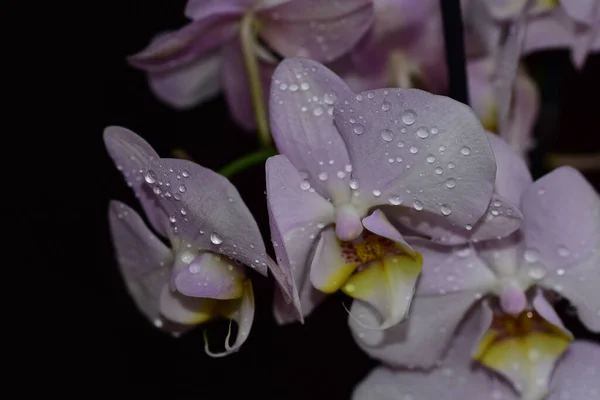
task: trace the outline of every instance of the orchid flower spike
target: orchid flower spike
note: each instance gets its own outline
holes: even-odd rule
[[[577,340],[571,344],[553,371],[548,391],[542,396],[528,397],[520,396],[503,380],[485,368],[471,361],[472,343],[480,338],[485,328],[493,318],[490,312],[480,309],[474,311],[460,327],[460,331],[454,340],[447,356],[439,367],[429,371],[417,370],[404,370],[394,371],[385,367],[376,367],[355,389],[351,400],[410,400],[417,399],[456,400],[592,400],[600,397],[600,369],[597,362],[600,357],[600,346],[592,342]],[[523,370],[521,374],[526,375],[529,371]]]
[[[350,50],[366,32],[372,21],[372,0],[323,1],[319,0],[188,0],[184,14],[193,21],[176,31],[164,34],[153,40],[147,48],[129,58],[129,62],[135,66],[149,72],[150,84],[159,98],[176,107],[187,108],[206,100],[218,93],[221,81],[233,116],[245,129],[252,130],[256,124],[252,110],[251,97],[251,84],[261,84],[248,79],[248,56],[260,60],[257,73],[267,85],[277,58],[260,44],[261,40],[281,56],[304,56],[324,61],[332,61]]]
[[[526,399],[540,399],[547,391],[551,372],[556,361],[568,347],[573,336],[564,326],[548,300],[548,293],[555,292],[568,299],[576,308],[581,321],[592,331],[600,333],[600,268],[600,197],[580,173],[569,167],[562,167],[533,182],[525,163],[498,137],[489,135],[497,162],[496,192],[520,205],[523,217],[523,227],[509,237],[453,246],[441,246],[416,239],[407,241],[423,256],[423,268],[407,321],[384,332],[377,332],[363,328],[378,320],[379,314],[360,302],[353,304],[349,323],[358,344],[370,355],[390,365],[430,368],[441,360],[460,322],[469,309],[493,309],[493,320],[485,326],[486,334],[475,344],[474,359],[505,376]],[[491,212],[496,213],[496,202],[492,201]]]
[[[239,349],[248,336],[254,316],[254,298],[251,281],[245,274],[246,265],[264,275],[269,268],[282,286],[282,292],[288,302],[293,300],[291,280],[265,253],[265,247],[256,223],[234,186],[225,178],[212,171],[186,160],[160,158],[148,143],[134,133],[124,128],[112,126],[105,129],[104,136],[106,147],[114,162],[136,194],[154,231],[171,243],[170,249],[153,233],[134,210],[119,201],[111,201],[109,209],[109,223],[118,263],[127,287],[138,308],[155,326],[177,334],[216,317],[224,317],[237,322],[239,329],[234,343],[230,346],[228,334],[224,353],[211,353],[206,342],[206,353],[215,356],[226,355]]]
[[[290,57],[276,68],[271,86],[270,117],[275,142],[280,154],[267,160],[267,196],[272,234],[278,262],[292,270],[300,294],[303,315],[307,315],[326,294],[341,290],[350,296],[374,307],[383,316],[376,329],[387,329],[402,320],[411,301],[415,283],[421,270],[421,256],[390,221],[388,216],[413,210],[425,218],[431,215],[445,220],[452,229],[467,232],[485,214],[492,197],[495,169],[493,154],[484,130],[470,108],[454,100],[415,89],[380,89],[356,94],[334,73],[315,61]],[[295,320],[282,302],[276,301],[276,315],[281,323]],[[496,235],[511,233],[497,231]]]

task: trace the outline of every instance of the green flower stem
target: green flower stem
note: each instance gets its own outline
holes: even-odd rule
[[[248,154],[237,159],[227,165],[220,170],[219,171],[220,174],[226,177],[230,177],[250,167],[264,162],[269,157],[277,154],[277,151],[271,147],[267,147]]]
[[[240,36],[243,55],[250,85],[252,101],[256,120],[259,141],[261,148],[267,148],[271,147],[272,143],[265,106],[258,61],[256,56],[254,38],[253,25],[254,19],[252,13],[247,13],[243,18],[241,22]]]

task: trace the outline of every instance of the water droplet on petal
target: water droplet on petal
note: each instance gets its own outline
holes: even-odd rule
[[[318,179],[322,181],[326,181],[328,178],[328,174],[326,172],[322,172],[318,175]]]
[[[180,185],[178,188],[179,192],[183,193],[186,192],[186,186],[184,185]]]
[[[431,134],[434,135],[438,134],[439,133],[439,129],[436,127],[432,127],[430,131]]]
[[[570,251],[565,247],[562,246],[558,248],[558,254],[562,257],[568,257],[570,255]]]
[[[360,102],[364,101],[363,100],[363,98],[361,94],[357,94],[356,96],[356,100]]]
[[[320,107],[316,107],[313,111],[313,114],[316,116],[321,116],[324,112],[323,108],[319,106]]]
[[[409,125],[411,125],[415,123],[416,119],[417,116],[415,112],[411,110],[407,110],[402,114],[401,118],[404,124]]]
[[[289,86],[289,90],[292,92],[296,92],[299,88],[300,87],[296,84],[292,84]]]
[[[430,155],[427,156],[427,162],[431,164],[431,163],[435,162],[436,159],[435,156],[430,154]]]
[[[391,104],[389,102],[385,101],[386,102],[383,102],[381,107],[383,111],[389,111],[391,107]]]
[[[333,105],[336,99],[336,98],[335,94],[331,93],[332,94],[326,93],[324,96],[324,102],[329,105]]]
[[[451,207],[445,204],[441,206],[440,210],[443,215],[446,216],[450,215],[452,212],[452,211]]]
[[[186,210],[182,208],[180,211],[180,212],[182,215],[186,215],[187,214]]]
[[[349,185],[351,189],[355,190],[359,188],[359,184],[357,180],[356,179],[352,179],[349,181]]]
[[[416,134],[419,138],[424,139],[428,137],[429,137],[429,130],[428,132],[427,128],[421,127],[417,129]]]
[[[388,200],[391,205],[399,205],[403,202],[402,201],[399,196],[393,196],[393,195],[389,197]]]
[[[560,276],[564,275],[565,274],[565,270],[561,268],[560,268],[556,270],[556,274]]]
[[[212,243],[218,245],[222,243],[223,241],[222,237],[216,232],[212,232],[210,236],[210,239]]]
[[[443,169],[440,167],[436,167],[434,171],[435,171],[436,174],[441,175],[443,173]]]
[[[374,97],[374,93],[370,91],[371,92],[368,92],[367,96],[369,99],[373,99]]]
[[[539,253],[537,250],[533,249],[527,249],[524,253],[524,258],[527,262],[532,263],[537,262],[539,259]]]
[[[283,83],[282,82],[279,86],[279,89],[283,91],[287,90],[288,86],[287,84]]]
[[[383,140],[387,142],[391,142],[392,141],[394,136],[392,131],[388,129],[383,129],[381,132],[381,136]]]
[[[460,149],[462,155],[467,156],[471,154],[471,149],[469,147],[465,146],[461,148],[461,151]]]
[[[147,173],[145,176],[145,181],[150,184],[154,184],[156,181],[156,175],[154,171],[150,170],[149,169]]]
[[[423,210],[424,207],[422,202],[418,200],[415,200],[413,204],[415,210],[419,211]]]
[[[398,147],[401,148],[405,146],[405,143],[401,141],[400,140],[397,144]]]
[[[303,180],[300,184],[300,188],[305,191],[309,189],[310,189],[311,185],[310,184],[307,180]]]
[[[158,186],[154,186],[153,189],[154,194],[159,195],[163,192],[161,190]]]
[[[189,172],[185,170],[183,171],[182,172],[182,176],[185,178],[189,177]]]
[[[171,223],[175,223],[176,221],[175,215],[174,217],[172,214],[169,218],[169,220]]]
[[[418,147],[414,146],[411,146],[409,150],[412,154],[414,154],[418,153]]]
[[[308,83],[304,82],[300,85],[301,90],[305,91],[309,89],[310,87],[310,85]]]
[[[446,187],[449,188],[454,188],[456,185],[456,180],[452,178],[450,178],[446,180]]]
[[[337,177],[341,179],[345,178],[346,174],[344,171],[338,171],[336,175],[337,175]]]
[[[362,125],[358,124],[353,129],[353,130],[356,135],[360,135],[364,133],[364,127]]]
[[[464,227],[469,231],[473,229],[473,226],[470,224],[468,224]]]
[[[374,192],[372,192],[375,197],[379,197],[381,195],[381,191],[376,189],[374,190],[372,191]]]

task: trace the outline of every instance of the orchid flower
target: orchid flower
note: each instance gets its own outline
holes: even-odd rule
[[[507,23],[516,20],[526,7],[527,19],[527,30],[524,40],[524,53],[527,54],[535,51],[554,48],[570,47],[573,62],[576,67],[581,68],[585,62],[588,53],[600,51],[600,3],[596,0],[495,0],[465,0],[465,7],[473,9],[467,11],[470,23],[479,26],[478,32],[487,44],[483,45],[494,47],[500,39],[503,27]]]
[[[419,399],[460,400],[591,400],[600,398],[600,369],[597,364],[600,357],[600,346],[592,342],[576,340],[572,343],[554,369],[547,394],[534,397],[521,397],[507,384],[481,365],[471,362],[472,343],[478,340],[493,317],[489,310],[480,309],[474,311],[460,328],[460,332],[456,337],[448,354],[439,368],[427,371],[419,370],[402,370],[396,371],[383,367],[375,368],[355,389],[351,400],[415,400]]]
[[[104,138],[108,152],[138,198],[153,229],[172,244],[170,249],[151,231],[135,211],[121,202],[112,201],[109,210],[109,221],[118,262],[127,287],[138,308],[155,326],[179,333],[216,317],[224,317],[237,321],[239,332],[233,345],[229,345],[229,334],[225,344],[226,352],[213,354],[206,343],[206,353],[215,356],[226,355],[239,349],[249,335],[254,313],[254,298],[251,281],[246,275],[246,265],[266,276],[268,267],[283,286],[282,291],[289,302],[294,296],[283,272],[265,253],[264,244],[255,221],[233,185],[223,177],[212,171],[186,160],[160,158],[148,143],[131,131],[120,127],[107,127]]]
[[[580,319],[591,331],[600,332],[600,302],[597,290],[600,284],[600,197],[578,171],[568,167],[560,167],[533,183],[525,163],[500,138],[490,135],[497,163],[496,192],[520,205],[523,217],[523,227],[509,237],[453,246],[441,246],[431,243],[408,241],[421,254],[424,261],[422,274],[414,296],[408,320],[382,333],[364,328],[378,323],[378,313],[362,303],[353,303],[349,324],[358,343],[368,354],[391,365],[402,366],[430,367],[440,360],[465,313],[472,308],[488,308],[488,301],[493,306],[496,316],[479,344],[475,359],[504,375],[527,398],[535,398],[546,391],[549,375],[555,362],[567,347],[572,338],[547,300],[547,293],[555,292],[567,298],[577,308]],[[495,213],[496,202],[492,201],[491,212]]]
[[[534,147],[532,135],[539,108],[539,96],[536,84],[527,74],[523,68],[519,68],[516,77],[514,87],[514,100],[510,105],[510,118],[503,131],[500,131],[498,121],[499,101],[494,83],[495,75],[495,63],[490,57],[469,60],[467,66],[469,94],[473,108],[486,130],[497,133],[509,144],[516,153],[524,157]]]
[[[374,21],[371,28],[352,52],[342,59],[328,66],[342,77],[354,91],[364,91],[381,87],[422,88],[435,93],[443,92],[447,87],[447,78],[440,8],[437,0],[416,1],[412,0],[374,0]]]
[[[278,262],[292,270],[300,294],[303,315],[307,315],[325,295],[339,290],[376,308],[384,318],[378,329],[385,329],[398,323],[406,314],[421,267],[421,258],[386,216],[394,211],[412,209],[424,216],[429,214],[438,216],[457,229],[466,230],[485,213],[492,196],[495,168],[492,150],[481,125],[470,108],[449,98],[435,95],[416,89],[381,89],[355,94],[336,74],[315,61],[291,57],[283,61],[275,70],[271,87],[270,112],[274,140],[280,153],[267,161],[267,196],[272,235]],[[276,300],[276,316],[280,322],[293,322],[286,305]],[[445,174],[438,173],[443,167]]]
[[[149,72],[151,85],[160,98],[177,107],[188,107],[204,101],[218,92],[219,74],[222,74],[222,83],[233,117],[245,128],[252,130],[260,121],[255,121],[252,109],[251,96],[255,105],[264,101],[262,97],[261,82],[267,82],[277,59],[258,42],[263,41],[273,50],[283,56],[299,55],[325,61],[332,61],[352,48],[370,26],[372,18],[372,0],[321,1],[317,0],[188,0],[184,14],[193,21],[179,30],[164,35],[151,43],[148,47],[129,59],[132,64]]]

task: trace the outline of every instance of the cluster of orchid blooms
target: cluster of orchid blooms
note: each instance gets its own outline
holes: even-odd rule
[[[533,400],[600,399],[600,344],[574,339],[552,307],[556,293],[570,301],[585,327],[600,333],[600,196],[577,170],[562,166],[533,182],[524,155],[532,144],[530,137],[537,110],[536,86],[518,64],[521,52],[570,45],[574,64],[582,65],[588,52],[599,50],[600,2],[595,0],[462,0],[469,87],[473,108],[439,94],[448,89],[439,1],[422,0],[189,0],[184,14],[193,21],[178,31],[159,35],[148,48],[130,58],[132,64],[148,71],[151,87],[160,98],[177,107],[193,106],[224,90],[234,119],[250,130],[257,128],[264,147],[274,140],[278,153],[266,161],[267,201],[275,261],[270,258],[254,218],[229,179],[186,159],[161,158],[144,139],[123,127],[108,127],[103,134],[108,152],[138,198],[152,230],[132,208],[116,200],[110,203],[109,221],[117,258],[129,291],[141,311],[159,328],[178,334],[214,318],[226,317],[239,325],[235,339],[226,338],[223,352],[205,351],[217,357],[237,351],[250,333],[254,312],[254,294],[246,267],[275,277],[274,314],[280,324],[302,321],[329,294],[340,291],[353,298],[347,322],[359,347],[383,363],[355,388],[354,399],[518,399]]]

